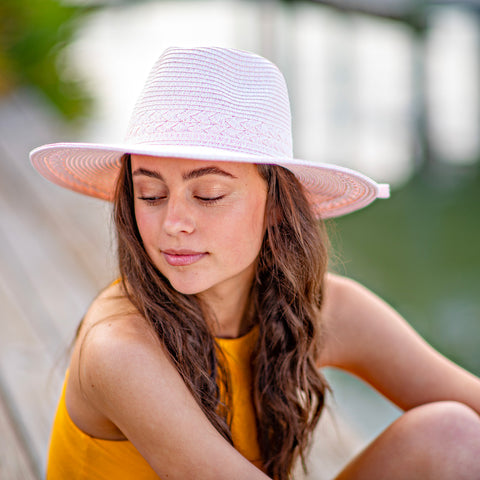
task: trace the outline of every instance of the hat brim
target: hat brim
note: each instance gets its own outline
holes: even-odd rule
[[[260,156],[213,148],[197,146],[106,144],[80,143],[56,143],[42,146],[30,151],[30,158],[33,165],[40,174],[55,184],[89,196],[112,201],[123,155],[128,154],[146,155],[167,158],[185,158],[204,161],[221,161],[279,165],[293,172],[306,189],[307,195],[316,216],[323,218],[337,217],[365,207],[377,198],[389,198],[389,185],[379,184],[368,177],[354,170],[326,163],[314,163],[296,159]]]

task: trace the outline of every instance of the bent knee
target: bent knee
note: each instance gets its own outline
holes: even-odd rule
[[[480,449],[480,418],[474,410],[462,403],[451,401],[442,401],[416,407],[408,411],[394,424],[392,433],[401,447],[413,457],[419,466],[430,472],[443,472],[444,476],[439,478],[469,478],[460,473],[466,469],[467,474],[470,469],[480,474],[480,459],[478,453]]]
[[[419,406],[407,411],[399,420],[402,429],[410,430],[411,429],[418,435],[432,439],[437,439],[443,441],[449,438],[455,440],[464,435],[476,434],[480,436],[480,417],[475,411],[465,404],[453,401],[440,401]]]
[[[338,478],[383,478],[402,479],[469,480],[480,477],[480,418],[475,411],[463,404],[451,401],[429,403],[415,408],[406,412],[389,427],[340,474]]]

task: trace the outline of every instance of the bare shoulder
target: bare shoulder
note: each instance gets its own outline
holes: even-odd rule
[[[84,319],[82,326],[79,331],[76,348],[78,355],[77,359],[81,376],[89,377],[93,375],[97,377],[102,375],[113,376],[117,370],[120,375],[130,365],[136,365],[135,359],[143,354],[150,358],[155,351],[155,357],[162,351],[160,342],[153,329],[130,301],[124,291],[121,283],[116,283],[106,288],[92,303]]]
[[[325,308],[322,319],[325,327],[325,346],[319,360],[319,366],[334,366],[353,373],[367,382],[402,409],[408,409],[422,404],[443,400],[454,400],[469,405],[478,412],[480,408],[480,380],[448,360],[422,339],[397,311],[369,290],[355,281],[335,275],[328,275],[325,288]]]
[[[107,321],[121,320],[126,318],[139,317],[140,315],[138,311],[130,301],[125,292],[121,282],[116,282],[103,289],[99,294],[92,302],[83,320],[79,333],[79,337],[83,337],[87,331]]]
[[[370,290],[353,279],[330,273],[326,276],[324,305],[322,311],[322,320],[325,333],[325,346],[321,363],[351,369],[361,358],[365,358],[366,353],[362,345],[374,346],[387,333],[392,333],[392,327],[402,331],[407,328],[404,321],[397,312]]]
[[[345,277],[335,273],[328,272],[325,277],[325,304],[326,308],[334,305],[338,301],[340,296],[343,296],[347,294],[360,286],[357,282],[347,277]]]
[[[91,306],[80,331],[72,361],[66,394],[67,408],[73,421],[82,430],[93,437],[112,440],[128,439],[152,467],[161,478],[267,478],[222,437],[208,419],[194,398],[157,336],[138,312],[132,306],[119,287],[114,286],[101,293]]]
[[[150,369],[158,369],[159,365],[168,361],[156,334],[144,318],[135,308],[124,293],[122,285],[118,283],[108,287],[100,293],[90,306],[79,330],[70,364],[66,395],[67,408],[74,422],[87,433],[95,437],[111,439],[119,439],[124,437],[117,427],[107,407],[112,396],[119,395],[123,389],[129,389],[130,379],[139,377]]]
[[[96,372],[101,365],[107,364],[111,361],[117,365],[121,358],[127,354],[127,349],[157,348],[159,343],[153,330],[147,322],[130,301],[124,291],[121,283],[115,283],[103,290],[92,303],[86,314],[78,333],[75,350],[78,355],[77,359],[82,370],[80,374],[93,365]]]
[[[350,309],[359,302],[365,302],[372,301],[376,296],[369,290],[354,280],[350,278],[331,273],[327,273],[325,280],[324,304],[322,309],[325,322],[330,323],[334,322],[343,316]]]

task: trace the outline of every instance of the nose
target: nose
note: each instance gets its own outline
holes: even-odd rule
[[[182,196],[170,196],[167,202],[165,216],[163,222],[163,230],[169,235],[177,235],[181,233],[191,234],[195,229],[195,224],[193,211],[186,198],[182,198]]]

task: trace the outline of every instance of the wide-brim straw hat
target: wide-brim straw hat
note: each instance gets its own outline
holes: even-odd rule
[[[116,144],[76,143],[60,143],[44,145],[33,150],[29,155],[33,165],[41,175],[56,184],[86,195],[112,201],[122,157],[126,154],[140,154],[160,157],[279,165],[293,172],[304,186],[313,210],[318,217],[327,218],[343,215],[366,206],[377,198],[389,198],[389,186],[377,183],[361,173],[336,165],[299,160],[293,157],[290,106],[285,80],[276,66],[261,56],[239,50],[220,48],[197,48],[191,49],[169,48],[160,57],[154,66],[135,106],[124,142]]]

